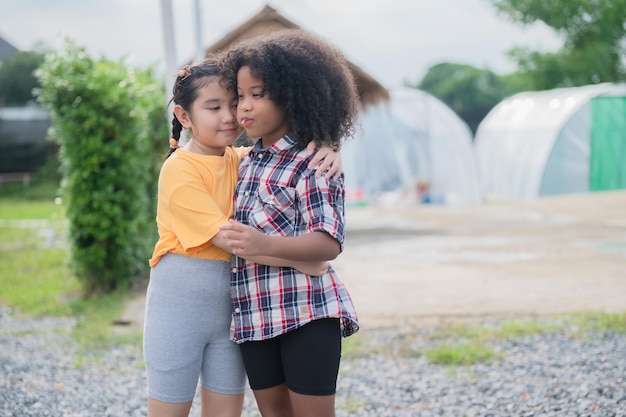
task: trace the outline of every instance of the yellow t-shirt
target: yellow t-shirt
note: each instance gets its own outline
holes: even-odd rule
[[[231,254],[211,244],[210,240],[219,232],[218,226],[226,223],[233,215],[233,196],[238,174],[238,167],[241,157],[250,149],[227,147],[224,156],[202,155],[179,149],[170,156],[162,165],[158,184],[158,201],[156,218],[159,235],[152,257],[149,261],[151,267],[155,266],[163,255],[170,253],[204,259],[230,261]]]

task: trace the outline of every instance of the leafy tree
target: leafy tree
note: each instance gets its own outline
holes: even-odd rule
[[[508,94],[506,85],[500,77],[488,70],[475,68],[469,65],[450,63],[442,63],[432,66],[416,87],[428,92],[441,100],[457,113],[468,125],[474,134],[479,123],[490,110]]]
[[[547,89],[551,88],[583,85],[602,82],[614,82],[626,79],[626,72],[624,58],[626,54],[626,0],[579,0],[557,1],[525,0],[490,0],[499,12],[514,22],[525,25],[540,21],[552,28],[564,38],[564,46],[557,52],[543,53],[522,48],[515,48],[508,54],[517,61],[519,74],[524,78],[528,89]]]
[[[166,143],[167,133],[164,106],[163,85],[150,70],[138,70],[126,67],[123,61],[117,62],[90,58],[83,48],[69,44],[63,52],[47,54],[44,64],[37,73],[41,84],[40,101],[51,110],[52,136],[60,145],[60,155],[63,177],[63,194],[69,220],[73,267],[78,277],[84,281],[86,293],[104,293],[129,286],[135,278],[142,276],[147,270],[147,260],[156,237],[154,223],[157,170],[162,156],[157,154],[155,142]]]
[[[38,81],[33,72],[44,62],[44,52],[28,51],[18,51],[12,56],[2,61],[0,67],[0,104],[7,106],[21,106],[34,99],[32,92],[38,85]]]

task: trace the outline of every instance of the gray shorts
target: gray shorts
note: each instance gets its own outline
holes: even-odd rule
[[[147,377],[148,395],[156,400],[175,403],[191,401],[194,397],[199,377],[203,388],[221,394],[240,394],[244,392],[246,378],[239,348],[229,337],[232,307],[230,293],[230,264],[222,261],[212,261],[167,254],[151,270],[147,294],[144,331],[144,355]]]

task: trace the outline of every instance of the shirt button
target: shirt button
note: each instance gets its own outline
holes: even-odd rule
[[[233,267],[231,271],[234,273],[238,272],[237,271],[237,268]]]
[[[262,159],[263,158],[263,154],[259,153],[258,155],[258,159]]]
[[[234,312],[236,313],[240,313],[241,312],[240,308],[235,308]]]
[[[244,196],[247,196],[245,197],[249,196],[249,192],[247,191],[245,191],[244,194]]]

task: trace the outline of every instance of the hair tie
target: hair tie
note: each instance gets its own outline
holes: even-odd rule
[[[191,76],[191,66],[189,65],[185,65],[183,68],[178,71],[178,77],[182,78],[181,79],[181,81],[186,79],[187,77]]]
[[[170,148],[173,149],[177,149],[179,147],[178,142],[175,138],[173,138],[173,137],[169,139]]]

